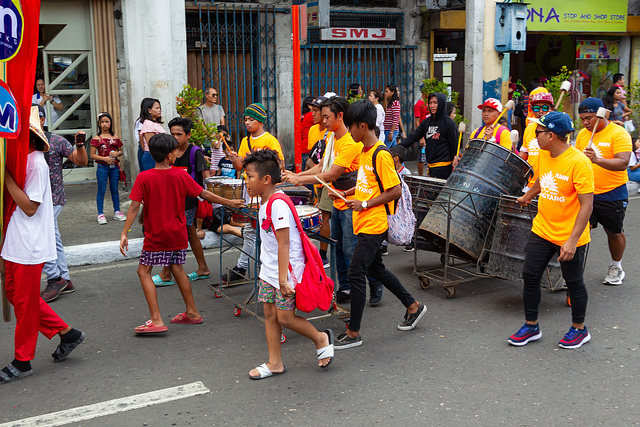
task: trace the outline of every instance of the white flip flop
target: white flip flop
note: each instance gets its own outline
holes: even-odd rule
[[[255,368],[261,376],[251,376],[249,377],[253,380],[258,380],[266,378],[277,375],[280,375],[286,373],[287,371],[286,367],[283,368],[285,369],[281,372],[273,372],[268,368],[267,363],[263,363],[263,364]]]
[[[334,335],[332,329],[328,329],[322,332],[326,333],[329,339],[329,345],[319,349],[317,349],[317,355],[319,360],[327,358],[331,358],[329,362],[325,365],[320,368],[325,368],[329,366],[332,362],[334,357],[334,344],[333,346],[334,339]]]

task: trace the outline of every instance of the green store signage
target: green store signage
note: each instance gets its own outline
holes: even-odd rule
[[[627,26],[628,0],[616,0],[607,2],[600,0],[529,0],[527,16],[527,31],[570,32],[626,32]]]

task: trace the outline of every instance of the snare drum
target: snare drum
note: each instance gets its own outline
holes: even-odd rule
[[[311,206],[305,205],[297,205],[295,207],[301,222],[304,229],[309,230],[316,231],[320,229],[321,223],[321,213],[319,209]]]
[[[208,190],[217,195],[230,200],[239,199],[243,199],[243,180],[225,177],[210,177],[205,180]]]

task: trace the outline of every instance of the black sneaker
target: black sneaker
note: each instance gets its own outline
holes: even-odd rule
[[[423,303],[419,303],[419,306],[417,312],[410,314],[407,311],[405,314],[404,321],[397,326],[398,330],[404,331],[408,331],[414,329],[416,325],[421,318],[427,311],[427,307]]]
[[[381,253],[383,256],[387,256],[388,254],[388,245],[382,245],[381,248]]]
[[[351,298],[350,293],[350,291],[344,292],[346,291],[339,290],[336,295],[337,304],[338,303],[349,303]]]
[[[415,249],[413,245],[407,245],[409,246],[405,246],[404,251],[405,252],[414,252]]]
[[[328,259],[329,258],[322,258],[323,266],[324,268],[328,268],[330,267],[330,263]]]
[[[350,337],[345,333],[341,333],[334,341],[334,350],[346,349],[362,345],[362,339],[360,334],[355,338]]]
[[[222,275],[221,279],[223,283],[228,281],[232,282],[241,280],[245,278],[246,270],[247,269],[241,268],[240,268],[236,266],[231,271],[229,280],[227,280],[227,274]]]
[[[370,284],[370,301],[369,299],[370,306],[374,307],[378,305],[382,299],[383,293],[384,288],[381,282],[377,281],[376,281],[372,284]]]

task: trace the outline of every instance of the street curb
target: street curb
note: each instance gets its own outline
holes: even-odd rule
[[[120,241],[112,241],[70,246],[65,248],[65,253],[68,267],[77,267],[87,265],[95,265],[112,263],[113,262],[139,258],[140,256],[143,244],[143,238],[129,239],[129,248],[126,259],[120,252],[119,247]],[[220,235],[210,231],[206,231],[205,239],[201,240],[203,249],[212,249],[220,247]],[[235,244],[242,244],[242,239],[231,235],[226,235],[225,238],[231,241]]]

